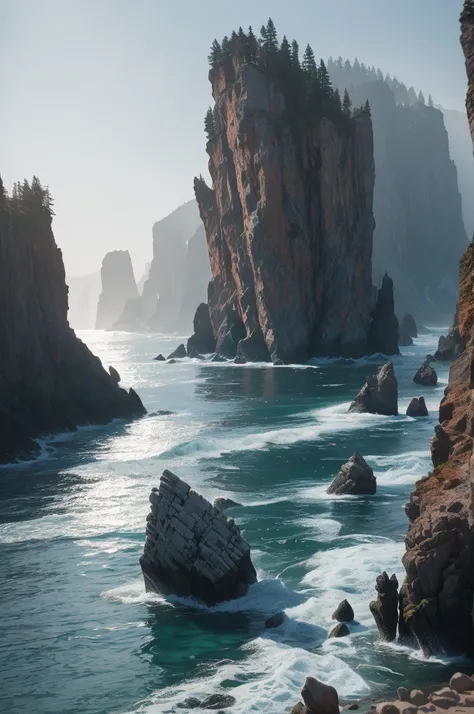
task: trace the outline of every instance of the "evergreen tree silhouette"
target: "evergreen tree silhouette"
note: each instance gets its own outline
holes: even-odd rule
[[[424,105],[425,103],[425,98],[421,89],[418,95],[418,101],[422,104]]]
[[[250,25],[247,36],[247,59],[249,62],[256,63],[258,56],[258,42],[256,37]]]
[[[429,94],[428,101],[428,106],[430,107],[434,107],[433,99],[432,98],[431,94]]]
[[[299,51],[299,46],[297,41],[293,40],[291,44],[291,61],[293,66],[299,69],[300,68]]]
[[[306,47],[303,58],[302,67],[303,71],[309,75],[316,76],[317,70],[314,53],[309,43]]]
[[[320,88],[324,95],[330,97],[332,94],[332,86],[328,71],[324,62],[321,58],[318,73],[318,79]]]
[[[352,104],[347,89],[345,89],[344,91],[343,106],[342,104],[343,109],[343,113],[350,116]]]
[[[221,46],[216,39],[212,43],[210,52],[208,58],[209,64],[214,68],[218,62],[222,57],[222,51]]]
[[[213,111],[211,107],[209,107],[206,113],[204,122],[205,130],[206,135],[208,140],[214,139],[216,133],[215,130]]]

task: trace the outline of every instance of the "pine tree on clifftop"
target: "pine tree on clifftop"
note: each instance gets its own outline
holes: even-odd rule
[[[213,112],[212,108],[209,107],[206,113],[204,122],[205,130],[206,135],[208,140],[210,140],[214,138],[216,134],[215,127]]]

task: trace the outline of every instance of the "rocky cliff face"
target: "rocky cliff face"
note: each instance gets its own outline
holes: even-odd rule
[[[235,58],[217,66],[209,73],[215,102],[216,132],[207,145],[213,189],[208,188],[202,179],[195,181],[195,191],[206,232],[212,275],[207,298],[218,350],[234,357],[240,341],[239,353],[251,359],[282,359],[287,362],[304,360],[313,355],[324,354],[359,356],[374,350],[368,338],[376,298],[371,279],[372,236],[374,227],[372,208],[374,177],[372,126],[369,112],[361,111],[354,116],[321,114],[306,122],[291,121],[291,107],[281,86],[258,66]]]
[[[129,252],[121,250],[108,252],[103,259],[101,270],[102,291],[99,297],[97,312],[96,329],[111,329],[119,318],[128,300],[138,298],[138,293]]]
[[[441,111],[415,99],[410,105],[406,97],[399,95],[399,83],[394,86],[382,79],[374,79],[371,71],[358,65],[329,63],[332,79],[339,88],[348,87],[351,96],[356,104],[370,100],[374,133],[374,151],[376,178],[374,196],[374,213],[376,224],[374,235],[373,268],[374,281],[378,281],[387,269],[394,281],[396,310],[399,317],[407,312],[413,314],[419,322],[443,324],[451,322],[457,298],[458,261],[469,243],[463,221],[461,197],[458,188],[456,167],[451,157],[448,136]]]
[[[428,655],[438,652],[474,654],[473,598],[474,594],[474,459],[473,455],[474,411],[472,398],[474,385],[474,246],[470,244],[461,261],[459,279],[459,299],[457,307],[457,320],[460,336],[465,348],[461,355],[451,364],[448,386],[440,406],[439,420],[431,446],[434,470],[427,478],[418,482],[406,508],[409,525],[403,562],[406,572],[405,581],[401,589],[398,628],[401,639],[420,648]],[[462,43],[465,54],[469,81],[468,100],[468,111],[474,124],[472,98],[474,91],[474,1],[466,0],[462,18]]]
[[[62,255],[55,243],[52,231],[50,214],[44,208],[32,206],[17,198],[15,204],[3,195],[0,205],[0,304],[3,308],[0,329],[0,464],[27,457],[39,451],[33,438],[55,432],[75,429],[77,425],[106,422],[119,417],[126,418],[146,413],[137,394],[120,389],[116,382],[103,368],[101,363],[75,335],[67,322],[68,299]]]

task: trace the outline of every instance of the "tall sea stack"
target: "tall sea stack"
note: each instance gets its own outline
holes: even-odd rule
[[[97,310],[96,329],[111,329],[120,317],[127,301],[139,298],[129,251],[124,250],[118,250],[107,253],[103,260],[101,270],[102,291],[100,295]]]
[[[279,47],[274,26],[270,21],[261,47],[251,32],[235,34],[212,46],[210,78],[215,106],[206,116],[207,142],[212,189],[200,178],[195,180],[195,193],[206,232],[212,275],[208,293],[209,309],[218,351],[260,360],[302,361],[314,355],[358,356],[375,351],[368,334],[381,334],[371,328],[377,295],[371,280],[374,171],[372,126],[369,106],[353,111],[348,96],[342,104],[339,95],[333,91],[324,63],[317,67],[310,47],[301,66],[297,52],[285,39]]]
[[[461,261],[457,313],[459,332],[465,347],[462,353],[451,365],[448,386],[440,405],[439,421],[430,447],[434,469],[428,477],[418,482],[406,508],[409,525],[403,562],[406,572],[406,578],[400,592],[399,635],[401,639],[420,648],[428,655],[437,653],[474,655],[474,628],[472,615],[474,592],[474,473],[473,440],[474,408],[472,399],[474,384],[474,245],[470,244]],[[466,104],[474,143],[474,0],[466,0],[461,18],[461,42],[465,55],[469,84]]]
[[[68,297],[61,251],[56,245],[51,226],[51,201],[48,193],[35,177],[31,183],[16,184],[11,197],[7,196],[0,181],[0,304],[3,308],[0,329],[0,464],[35,455],[39,448],[33,439],[45,434],[75,429],[77,425],[106,422],[116,418],[128,418],[146,413],[141,401],[133,390],[125,391],[103,368],[100,362],[76,336],[67,321]]]

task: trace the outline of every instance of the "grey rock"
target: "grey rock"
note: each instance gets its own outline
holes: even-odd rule
[[[427,704],[427,698],[423,691],[418,689],[410,691],[409,701],[416,706],[421,706]]]
[[[339,714],[339,703],[337,691],[334,687],[325,684],[312,677],[307,677],[301,692],[304,703],[311,714]]]
[[[221,511],[228,510],[226,509],[237,507],[241,507],[241,504],[232,500],[228,498],[218,497],[213,501],[213,506]]]
[[[187,356],[185,345],[182,343],[169,355],[168,356],[168,360],[180,358],[183,358]]]
[[[347,636],[351,633],[349,629],[345,623],[339,623],[332,628],[328,635],[328,639],[333,638],[338,638]]]
[[[195,492],[183,481],[166,469],[161,477],[158,491],[152,491],[150,496],[151,510],[147,520],[147,536],[143,554],[140,561],[147,591],[194,597],[210,605],[240,597],[246,594],[250,584],[256,582],[256,574],[251,559],[249,546],[243,538],[237,525]]]
[[[425,359],[423,363],[418,370],[413,378],[413,382],[418,385],[429,386],[435,386],[437,383],[437,374],[435,370],[430,365],[429,360]]]
[[[224,709],[232,706],[236,704],[236,699],[232,695],[226,694],[213,694],[201,701],[200,706],[203,709],[213,710]]]
[[[238,354],[237,355],[233,361],[236,364],[247,364],[247,360],[242,355]]]
[[[370,413],[374,413],[386,415],[398,415],[398,386],[392,363],[388,362],[378,370],[376,374],[368,377],[365,384],[354,401],[350,405],[349,412]]]
[[[166,358],[160,353],[154,358],[152,358],[156,361],[166,361]]]
[[[216,347],[216,341],[214,335],[209,313],[209,309],[207,303],[201,303],[196,310],[193,321],[193,327],[194,331],[192,336],[188,339],[186,349],[188,356],[192,358],[197,357],[202,353],[211,353],[215,351]]]
[[[408,688],[404,687],[399,687],[397,690],[397,696],[400,701],[402,701],[406,702],[410,701],[410,691]]]
[[[350,622],[354,620],[354,612],[352,607],[348,601],[345,598],[338,606],[332,615],[332,619],[334,619],[340,622]]]
[[[397,631],[398,617],[398,581],[394,574],[389,578],[385,570],[376,580],[377,600],[370,603],[369,607],[375,620],[382,640],[389,642],[395,640]]]
[[[411,314],[405,314],[399,326],[400,336],[401,339],[406,338],[418,338],[418,332],[415,320]]]
[[[327,494],[341,495],[345,494],[356,495],[372,495],[376,493],[376,480],[373,471],[362,456],[358,453],[354,453],[350,458],[342,467],[332,483],[327,490]]]
[[[213,355],[210,360],[212,362],[224,363],[228,361],[225,357],[217,353]]]
[[[406,411],[406,415],[413,417],[424,417],[428,416],[428,412],[424,398],[421,396],[412,398],[408,406]]]

